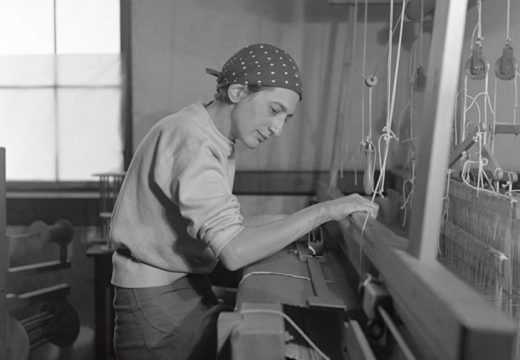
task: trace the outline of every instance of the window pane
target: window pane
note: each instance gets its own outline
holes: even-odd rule
[[[98,180],[91,175],[100,172],[115,171],[121,171],[123,162],[123,149],[120,125],[120,89],[66,89],[59,91],[58,135],[60,160],[59,165],[59,172],[60,180]]]
[[[110,171],[121,171],[123,167],[123,139],[121,133],[121,64],[119,46],[119,0],[0,0],[0,75],[0,137],[0,146],[7,148],[7,180],[45,180],[50,181],[73,180],[98,180],[91,174]],[[57,28],[56,45],[58,52],[67,55],[54,55],[54,5],[56,1]]]
[[[120,53],[120,25],[119,0],[57,0],[56,4],[57,32],[57,54],[81,54]]]
[[[55,158],[56,154],[55,143],[55,132],[54,89],[0,89],[0,140],[0,146],[6,148],[6,176],[8,180],[55,180]]]
[[[0,56],[0,87],[32,87],[47,86],[52,87],[55,83],[55,55],[18,55],[16,56]]]
[[[57,70],[58,68],[57,84],[60,86],[78,86],[82,85],[107,87],[108,86],[114,86],[119,87],[121,83],[121,67],[119,54],[97,54],[95,55],[61,55],[57,56],[58,63]]]
[[[54,53],[54,21],[53,0],[2,0],[0,3],[0,55],[42,54],[50,54]]]

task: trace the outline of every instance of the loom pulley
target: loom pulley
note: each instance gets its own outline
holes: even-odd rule
[[[376,84],[377,86],[378,79],[376,75],[374,74],[371,75],[367,77],[366,77],[365,81],[365,85],[370,88],[375,86]]]
[[[516,74],[516,70],[518,66],[516,58],[514,56],[514,50],[512,45],[512,41],[508,39],[504,47],[502,52],[502,56],[496,61],[495,66],[495,73],[497,77],[503,80],[510,80],[514,78]]]
[[[485,78],[487,71],[488,64],[482,53],[482,44],[479,38],[475,43],[472,48],[472,53],[471,57],[467,60],[465,68],[466,74],[471,78],[475,80],[481,80]]]

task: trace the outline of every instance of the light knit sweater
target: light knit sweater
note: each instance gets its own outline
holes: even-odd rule
[[[203,105],[198,102],[158,122],[147,134],[137,148],[126,175],[113,212],[110,237],[116,248],[112,259],[113,263],[112,284],[122,287],[134,288],[166,285],[188,273],[209,273],[215,266],[221,249],[244,228],[239,204],[232,192],[235,169],[234,144],[217,129]]]

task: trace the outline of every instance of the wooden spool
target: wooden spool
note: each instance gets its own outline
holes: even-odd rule
[[[11,316],[10,319],[10,346],[8,360],[23,360],[28,358],[30,350],[48,342],[60,347],[66,347],[72,345],[79,335],[80,327],[80,322],[78,314],[70,304],[61,298],[60,300],[45,303],[42,307],[41,311],[28,317],[18,320]]]
[[[8,339],[7,356],[7,360],[23,360],[28,359],[30,350],[29,338],[24,328],[18,320],[11,316],[8,316]]]
[[[67,245],[72,241],[73,235],[73,226],[68,220],[60,219],[50,226],[46,225],[43,221],[36,221],[30,224],[25,232],[20,234],[8,235],[9,238],[13,240],[20,240],[25,241],[39,239],[45,243],[52,242],[56,243],[59,247],[59,256],[57,260],[37,263],[9,268],[8,271],[12,274],[17,273],[50,270],[71,266],[67,256]]]
[[[79,333],[80,327],[80,322],[79,317],[74,309],[69,303],[64,300],[59,300],[47,303],[42,307],[42,311],[35,315],[20,321],[27,334],[31,349],[48,342],[50,342],[57,346],[62,347],[70,346],[76,339]]]
[[[56,221],[53,225],[49,226],[44,222],[39,220],[32,222],[24,233],[12,235],[8,235],[10,239],[34,239],[36,238],[41,239],[46,242],[50,241],[60,244],[69,244],[73,237],[73,227],[69,220],[61,219]]]

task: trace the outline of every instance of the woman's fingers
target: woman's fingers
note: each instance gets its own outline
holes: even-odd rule
[[[379,205],[373,202],[367,198],[361,196],[357,194],[350,195],[352,196],[352,200],[358,203],[359,207],[358,210],[352,212],[365,212],[369,213],[369,215],[375,218],[377,215],[379,209]]]
[[[375,218],[377,214],[379,208],[378,204],[374,203],[368,199],[363,197],[358,194],[352,194],[347,196],[333,200],[329,201],[328,203],[332,218],[338,220],[345,218],[356,212],[367,212],[371,216]]]

